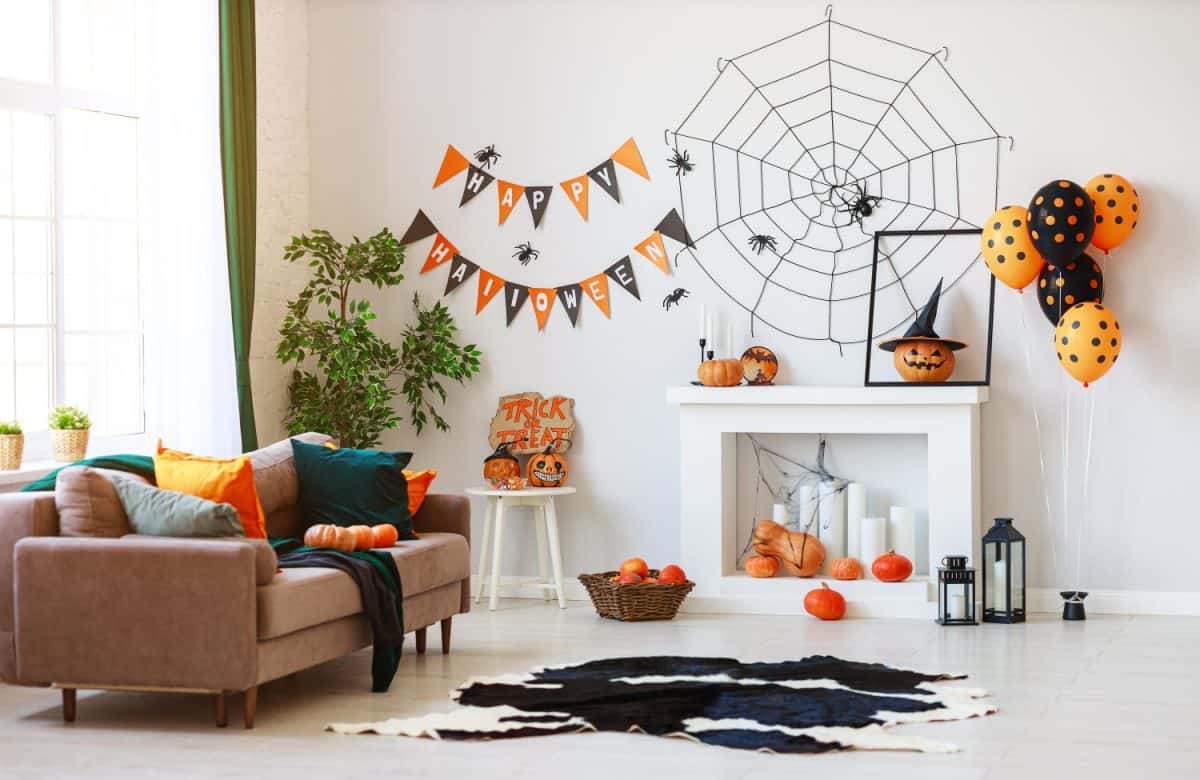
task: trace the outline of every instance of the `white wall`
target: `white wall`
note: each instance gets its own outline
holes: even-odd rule
[[[1080,495],[1085,461],[1084,396],[1095,402],[1082,586],[1097,589],[1196,591],[1191,563],[1195,523],[1190,489],[1200,416],[1192,392],[1199,374],[1191,341],[1200,325],[1192,258],[1200,233],[1193,179],[1200,159],[1195,142],[1197,65],[1191,31],[1200,26],[1200,7],[1182,2],[837,3],[835,18],[930,50],[950,46],[949,68],[1001,132],[1017,137],[1016,150],[1003,158],[1000,201],[1024,203],[1045,180],[1065,176],[1081,181],[1103,170],[1121,171],[1138,185],[1145,213],[1134,239],[1108,263],[1107,301],[1121,316],[1125,350],[1119,367],[1086,393],[1061,376],[1049,346],[1051,334],[1030,296],[999,296],[992,396],[983,416],[985,517],[1011,515],[1030,538],[1034,585],[1067,585],[1074,577],[1074,547],[1067,556],[1061,509],[1047,519],[1032,412],[1038,398],[1052,507],[1061,506],[1060,399],[1071,399],[1069,489]],[[312,226],[363,236],[387,225],[399,233],[422,207],[468,256],[517,281],[557,284],[576,280],[626,253],[678,199],[665,165],[662,129],[674,126],[714,75],[714,63],[820,19],[825,4],[676,0],[537,2],[343,2],[310,0],[308,21],[311,208],[295,210],[279,235]],[[499,301],[476,318],[472,283],[448,299],[465,338],[484,350],[484,371],[468,388],[450,388],[451,434],[393,432],[384,444],[416,450],[416,464],[442,470],[436,488],[453,491],[477,483],[495,397],[529,389],[575,396],[581,432],[571,459],[579,495],[565,506],[564,557],[569,573],[607,567],[634,553],[663,564],[679,554],[678,426],[663,389],[693,377],[695,309],[701,301],[733,313],[687,259],[669,280],[638,259],[643,303],[614,292],[612,321],[586,307],[574,332],[557,311],[540,335],[528,307],[507,331]],[[643,149],[655,181],[622,174],[622,206],[595,192],[590,223],[582,224],[558,193],[540,232],[520,212],[498,229],[492,191],[464,209],[456,209],[459,180],[433,192],[429,185],[447,142],[469,151],[492,142],[503,152],[502,175],[523,182],[556,182],[587,169],[632,133]],[[784,381],[817,384],[860,383],[863,353],[760,335],[782,357]],[[418,277],[424,243],[414,251],[404,285],[378,298],[383,334],[396,338],[415,289],[431,300],[442,292],[445,270]],[[693,291],[685,309],[665,315],[657,302],[676,285]],[[543,256],[526,269],[509,259],[513,244],[531,239]],[[1035,381],[1027,381],[1019,307],[1026,306]],[[278,261],[278,247],[260,242],[260,269]],[[265,369],[256,361],[258,401],[281,388],[264,386]],[[858,471],[852,444],[839,452],[843,470]],[[256,344],[270,336],[271,318],[256,319]],[[525,551],[512,566],[530,569],[535,559]],[[750,343],[743,319],[736,341]],[[1078,501],[1071,524],[1086,514]],[[1056,534],[1057,567],[1049,553]]]

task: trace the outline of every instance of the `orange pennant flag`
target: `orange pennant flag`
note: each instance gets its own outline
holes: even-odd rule
[[[608,293],[608,283],[606,274],[602,272],[585,280],[580,283],[586,295],[588,295],[607,318],[611,318]]]
[[[584,220],[587,221],[588,211],[588,186],[589,178],[587,174],[586,174],[561,182],[561,186]]]
[[[659,268],[666,274],[670,275],[670,270],[666,251],[660,232],[656,231],[635,247],[639,253]]]
[[[468,168],[470,164],[469,160],[452,145],[448,145],[447,149],[432,188],[436,188]]]
[[[634,138],[630,137],[611,157],[613,161],[649,180],[650,177]]]
[[[529,298],[534,310],[538,326],[539,331],[543,330],[556,296],[557,290],[554,288],[529,288]]]
[[[504,289],[505,280],[500,277],[490,273],[486,270],[480,267],[477,294],[477,303],[476,314],[478,315],[495,296]]]
[[[447,239],[440,233],[438,233],[425,262],[421,269],[422,274],[452,259],[458,252],[457,248]]]
[[[497,188],[499,211],[499,217],[498,224],[503,225],[513,209],[517,202],[519,202],[524,192],[524,186],[497,179]]]

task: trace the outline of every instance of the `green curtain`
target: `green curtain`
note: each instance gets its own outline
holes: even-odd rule
[[[242,451],[256,449],[257,441],[249,369],[249,358],[254,300],[256,251],[256,117],[255,0],[219,0],[220,32],[220,135],[228,270],[230,289]]]

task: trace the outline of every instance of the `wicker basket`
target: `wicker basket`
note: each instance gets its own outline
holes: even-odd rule
[[[81,460],[85,457],[90,433],[89,429],[76,429],[72,430],[51,430],[53,459],[58,462],[64,462],[69,463]]]
[[[610,571],[596,574],[581,574],[578,578],[587,591],[599,616],[625,621],[669,620],[674,618],[682,602],[695,585],[691,580],[681,584],[644,583],[640,584],[619,584],[610,580],[619,572]],[[649,575],[657,576],[659,571],[651,569]]]
[[[20,468],[23,452],[24,434],[0,434],[0,471],[7,470],[16,470]]]

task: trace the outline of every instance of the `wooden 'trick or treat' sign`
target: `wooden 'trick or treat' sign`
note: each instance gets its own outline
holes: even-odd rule
[[[543,397],[540,393],[527,392],[503,396],[499,399],[498,408],[491,422],[488,442],[491,447],[495,448],[502,444],[509,444],[509,452],[516,454],[531,454],[545,451],[550,446],[553,452],[565,452],[570,446],[575,426],[575,420],[573,412],[574,399],[563,396]]]

